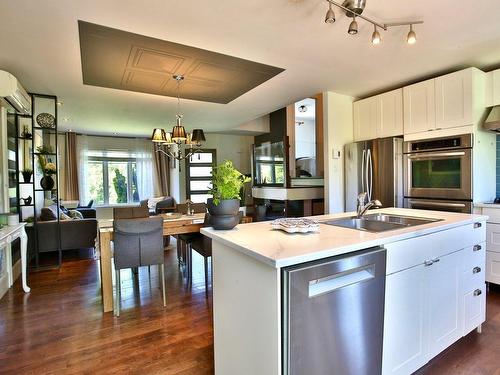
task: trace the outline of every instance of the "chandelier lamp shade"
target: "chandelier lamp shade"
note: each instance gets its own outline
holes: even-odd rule
[[[173,77],[177,82],[177,108],[176,123],[171,132],[167,132],[161,128],[155,128],[152,134],[151,141],[157,144],[156,152],[160,152],[164,154],[168,157],[179,161],[188,158],[195,153],[200,151],[199,149],[206,140],[203,129],[194,129],[192,133],[188,133],[182,124],[183,115],[180,112],[180,97],[179,93],[180,89],[180,83],[184,78],[183,76],[175,75]],[[183,145],[186,149],[186,152],[182,153],[182,149]]]
[[[343,10],[346,16],[352,19],[348,28],[348,34],[353,35],[357,35],[359,30],[357,19],[363,20],[373,25],[374,29],[371,40],[373,45],[377,45],[381,43],[382,39],[378,30],[387,31],[391,28],[396,27],[410,27],[410,29],[406,39],[407,44],[411,45],[416,43],[417,39],[414,26],[418,24],[423,24],[423,20],[417,20],[389,23],[384,23],[376,21],[362,14],[366,5],[366,0],[344,0],[341,4],[333,0],[325,0],[328,4],[328,8],[325,17],[325,23],[330,24],[334,24],[336,20],[332,5]]]

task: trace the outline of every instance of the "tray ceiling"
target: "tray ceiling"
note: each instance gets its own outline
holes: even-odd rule
[[[172,75],[181,75],[185,76],[180,92],[182,98],[208,102],[226,104],[282,72],[283,69],[223,54],[141,35],[82,21],[78,21],[83,80],[83,84],[173,97],[177,96],[177,85]]]

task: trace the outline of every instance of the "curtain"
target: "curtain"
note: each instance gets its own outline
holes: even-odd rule
[[[151,141],[142,139],[136,139],[135,144],[135,149],[137,173],[137,188],[140,200],[147,199],[153,197],[153,167],[152,156],[153,150]]]
[[[76,133],[72,132],[67,132],[65,136],[66,155],[65,162],[66,166],[65,171],[66,175],[65,184],[65,198],[68,200],[76,200],[80,199],[79,194],[78,162],[77,141]]]
[[[154,192],[155,196],[169,196],[170,171],[169,168],[169,160],[167,156],[161,153],[156,151],[159,147],[157,143],[154,143],[153,148],[154,179]]]
[[[90,198],[89,194],[87,174],[88,174],[88,140],[86,135],[78,135],[76,141],[76,150],[78,161],[78,178],[79,196],[80,204],[85,205],[89,202]]]

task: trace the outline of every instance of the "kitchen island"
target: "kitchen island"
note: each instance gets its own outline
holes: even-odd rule
[[[423,225],[376,233],[321,224],[319,233],[291,234],[273,230],[269,222],[264,222],[241,225],[230,231],[217,231],[204,227],[201,232],[213,239],[214,354],[216,374],[262,374],[271,375],[300,373],[290,369],[290,346],[297,344],[288,340],[291,336],[287,324],[288,299],[284,276],[287,269],[314,262],[348,256],[367,249],[384,249],[386,254],[384,288],[380,302],[383,306],[383,336],[371,338],[368,331],[364,340],[379,340],[382,374],[411,374],[461,337],[480,327],[485,318],[484,248],[486,216],[390,208],[370,212],[426,218],[437,220]],[[315,217],[319,222],[353,215],[353,213]],[[360,325],[362,320],[371,318],[352,315],[350,324]],[[324,331],[316,334],[328,336],[330,327],[324,327]],[[310,368],[308,373],[312,375],[319,373],[317,369]],[[338,354],[332,347],[332,358]],[[346,368],[347,373],[354,373],[352,368]],[[350,283],[340,289],[351,288]],[[345,326],[346,331],[356,327]]]

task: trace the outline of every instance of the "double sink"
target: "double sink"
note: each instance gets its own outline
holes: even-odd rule
[[[380,213],[372,214],[365,215],[360,218],[355,216],[351,217],[324,221],[323,224],[371,232],[376,232],[374,233],[400,229],[441,221],[441,219],[435,219],[396,215],[392,215]]]

